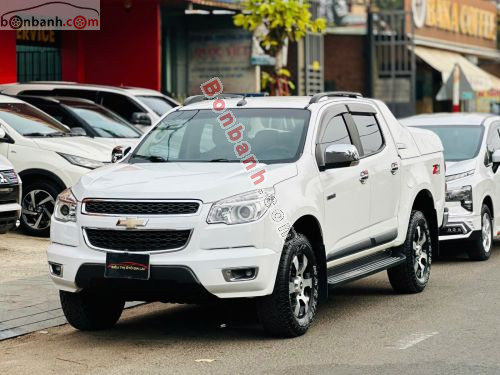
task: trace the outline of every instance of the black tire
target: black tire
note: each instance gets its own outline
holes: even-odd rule
[[[485,261],[490,258],[491,252],[493,245],[493,231],[492,216],[490,210],[487,206],[483,204],[481,211],[481,229],[475,239],[466,243],[467,248],[466,249],[468,255],[471,260],[480,261]],[[489,238],[487,237],[489,233]]]
[[[23,209],[20,220],[20,226],[23,232],[31,236],[46,237],[50,236],[50,218],[53,212],[56,199],[61,190],[57,185],[49,182],[34,182],[22,187],[22,195],[21,204]],[[35,205],[32,204],[33,196],[35,199]],[[50,200],[45,202],[45,200],[50,196]]]
[[[271,295],[257,299],[257,312],[260,320],[265,330],[274,335],[281,337],[296,337],[306,333],[314,319],[317,310],[319,285],[317,261],[311,245],[304,235],[293,232],[287,239],[283,249],[273,292]],[[304,268],[304,259],[308,260]]]
[[[78,330],[87,331],[101,330],[110,328],[116,324],[120,317],[124,308],[125,302],[120,299],[102,295],[86,293],[85,291],[78,293],[73,293],[60,291],[60,298],[62,309],[69,324]]]
[[[429,279],[432,261],[432,244],[430,230],[426,219],[422,212],[414,210],[411,214],[406,238],[404,244],[395,250],[406,256],[405,262],[387,270],[390,283],[395,291],[401,293],[418,293],[424,290]]]

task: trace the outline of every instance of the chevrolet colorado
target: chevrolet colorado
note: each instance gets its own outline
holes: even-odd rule
[[[60,292],[62,307],[69,323],[80,330],[102,329],[115,325],[127,300],[199,303],[211,299],[255,298],[260,320],[266,330],[275,335],[292,337],[304,334],[312,323],[320,301],[327,297],[329,288],[385,270],[394,289],[403,293],[422,292],[429,280],[433,252],[437,251],[439,228],[445,219],[445,183],[442,143],[431,131],[403,127],[383,102],[363,98],[356,93],[334,92],[307,97],[264,97],[256,98],[227,96],[222,113],[216,102],[200,96],[188,98],[184,105],[171,111],[120,161],[84,175],[77,184],[59,195],[52,220],[48,260],[51,277]]]

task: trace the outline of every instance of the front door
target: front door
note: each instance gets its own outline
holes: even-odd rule
[[[330,169],[320,172],[320,179],[324,193],[326,227],[324,231],[324,238],[327,255],[327,261],[331,261],[369,247],[370,241],[366,234],[369,226],[370,212],[370,181],[362,177],[365,172],[365,164],[362,160],[359,165],[350,167]],[[325,148],[332,144],[353,144],[352,139],[344,118],[345,113],[339,113],[338,109],[326,114],[322,119],[318,141],[318,152],[324,153]]]

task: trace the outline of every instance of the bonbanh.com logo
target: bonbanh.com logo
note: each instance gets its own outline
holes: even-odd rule
[[[60,30],[100,30],[100,0],[77,0],[55,1],[27,0],[20,0],[14,4],[4,1],[0,1],[0,30],[39,30],[43,29]]]

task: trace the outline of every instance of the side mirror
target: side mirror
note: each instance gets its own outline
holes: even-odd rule
[[[13,144],[15,143],[13,138],[10,137],[0,125],[0,143],[6,143]]]
[[[132,115],[131,122],[134,124],[139,125],[143,125],[150,126],[152,123],[150,116],[146,113],[142,112],[133,112]]]
[[[325,151],[324,160],[324,169],[339,168],[354,166],[358,164],[360,159],[359,153],[355,145],[348,144],[335,144],[327,147]]]
[[[492,155],[492,160],[493,164],[500,164],[500,150],[495,150]]]
[[[87,136],[87,133],[85,129],[81,127],[75,127],[70,129],[71,133],[72,134],[78,136]]]
[[[123,159],[128,153],[131,149],[131,147],[130,146],[125,148],[124,146],[117,146],[113,148],[112,153],[111,162],[114,163],[115,163]]]

